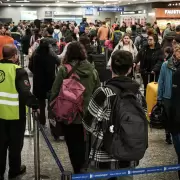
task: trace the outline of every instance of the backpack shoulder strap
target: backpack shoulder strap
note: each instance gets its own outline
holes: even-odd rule
[[[64,65],[67,70],[68,74],[67,73],[67,78],[71,77],[71,76],[75,71],[79,65],[79,63],[76,64],[76,65],[72,67],[70,64],[66,64]],[[79,77],[76,73],[75,75],[79,80]]]

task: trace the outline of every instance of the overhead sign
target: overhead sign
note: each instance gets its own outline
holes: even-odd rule
[[[157,8],[155,14],[157,19],[158,18],[178,18],[179,20],[180,16],[180,8],[175,9],[173,8],[174,9],[170,8],[171,9],[163,8]]]
[[[83,12],[81,11],[73,12],[69,11],[67,12],[57,11],[53,11],[53,15],[55,16],[59,16],[66,15],[66,16],[68,15],[79,16],[77,15],[82,16],[83,14]]]
[[[45,11],[45,17],[52,17],[53,13],[52,11]]]
[[[97,11],[98,9],[98,11],[111,12],[120,12],[124,11],[124,8],[122,7],[98,7]]]
[[[33,20],[37,19],[37,11],[21,11],[21,20]]]
[[[169,15],[167,14],[173,15],[180,14],[180,10],[165,10],[165,14],[166,14]]]

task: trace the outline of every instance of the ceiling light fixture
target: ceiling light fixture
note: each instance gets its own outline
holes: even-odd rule
[[[56,2],[59,3],[59,0]]]
[[[26,0],[24,1],[15,1],[19,3],[21,3],[19,2],[26,3],[31,2]]]
[[[10,0],[7,0],[8,3]]]
[[[12,5],[7,5],[10,6]]]
[[[20,6],[23,7],[23,5]]]
[[[49,5],[46,5],[47,8]]]
[[[130,3],[131,2],[127,3],[130,4]]]

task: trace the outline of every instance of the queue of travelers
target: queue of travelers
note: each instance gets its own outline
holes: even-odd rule
[[[26,172],[26,166],[21,164],[21,153],[23,145],[26,117],[26,105],[40,113],[39,118],[40,124],[45,128],[47,128],[46,108],[48,108],[48,117],[50,121],[51,128],[58,126],[60,132],[55,132],[51,129],[53,137],[57,142],[63,136],[67,144],[70,158],[73,168],[75,174],[81,173],[86,163],[88,165],[87,170],[89,172],[135,168],[143,157],[148,147],[148,122],[146,118],[146,110],[147,108],[145,99],[147,84],[155,80],[159,84],[158,91],[158,104],[164,104],[166,115],[166,141],[169,145],[173,143],[180,162],[180,147],[179,110],[179,79],[180,41],[180,25],[175,26],[168,23],[165,31],[161,34],[160,30],[156,22],[151,26],[147,24],[143,27],[137,23],[131,27],[127,27],[124,21],[121,27],[118,23],[114,23],[112,27],[108,26],[105,22],[88,23],[83,19],[79,26],[74,22],[61,22],[43,23],[37,28],[33,23],[22,21],[16,27],[13,23],[9,24],[0,24],[0,144],[0,180],[4,180],[4,175],[6,168],[6,162],[7,150],[9,150],[9,179],[14,178]],[[109,49],[110,56],[107,66],[111,71],[112,77],[106,81],[106,86],[101,86],[101,81],[92,54],[104,55],[105,48]],[[18,50],[16,47],[16,40],[21,44],[23,53],[29,57],[29,69],[33,75],[33,95],[30,91],[31,87],[28,77],[27,72],[19,66]],[[144,95],[139,90],[140,85],[134,80],[132,80],[132,70],[138,67],[143,80],[144,90]],[[126,180],[133,179],[133,176],[115,178],[113,179]],[[85,147],[88,142],[91,148]],[[126,108],[119,109],[122,105]],[[123,132],[119,131],[123,127]]]

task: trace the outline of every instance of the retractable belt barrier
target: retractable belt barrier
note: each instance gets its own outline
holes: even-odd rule
[[[72,180],[80,180],[87,179],[85,180],[91,179],[108,178],[116,177],[138,175],[146,174],[157,173],[168,172],[172,171],[176,171],[180,170],[180,164],[176,165],[174,165],[160,166],[144,168],[131,169],[123,170],[110,171],[102,172],[97,172],[93,173],[83,174],[72,175]]]
[[[60,171],[60,180],[71,180],[72,178],[72,173],[64,170],[64,169],[56,153],[45,132],[43,127],[42,126],[39,121],[39,116],[37,111],[33,111],[34,129],[34,163],[34,170],[35,174],[34,176],[34,180],[39,180],[43,179],[43,180],[47,179],[51,179],[47,176],[43,175],[40,174],[40,159],[39,142],[39,130],[40,130],[49,150],[50,150],[51,153]]]

